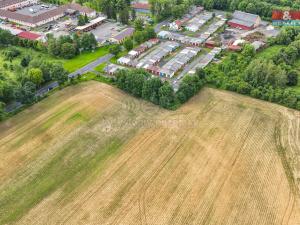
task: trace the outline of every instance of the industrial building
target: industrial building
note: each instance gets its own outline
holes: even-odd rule
[[[231,27],[238,28],[245,30],[251,30],[257,27],[261,24],[261,18],[257,15],[240,11],[235,11],[232,16],[232,18],[228,23]]]
[[[0,2],[0,19],[7,20],[12,22],[30,27],[35,27],[43,25],[52,21],[56,20],[69,14],[78,13],[82,15],[86,15],[91,18],[96,17],[96,11],[94,10],[76,3],[71,3],[57,7],[54,7],[50,9],[40,6],[44,9],[39,13],[33,11],[33,13],[29,15],[16,10],[23,7],[28,7],[32,5],[37,4],[37,0],[15,0],[11,1],[5,0]]]

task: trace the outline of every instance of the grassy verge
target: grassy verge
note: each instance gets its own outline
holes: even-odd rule
[[[101,64],[96,67],[95,68],[94,70],[98,72],[103,72],[105,67],[106,67],[107,63],[105,62]]]
[[[93,80],[104,83],[108,84],[112,84],[112,80],[110,78],[102,76],[101,74],[97,74],[92,72],[87,72],[89,73],[84,74],[73,81],[73,84],[78,84],[76,83],[84,82],[88,81]]]

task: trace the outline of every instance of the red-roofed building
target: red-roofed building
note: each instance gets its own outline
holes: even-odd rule
[[[133,9],[137,12],[148,13],[150,12],[150,4],[146,3],[141,3],[138,2],[134,3],[131,5]]]
[[[17,35],[20,39],[21,38],[31,40],[39,40],[41,37],[41,35],[27,31],[24,31],[20,33]]]
[[[205,42],[205,47],[209,48],[213,49],[212,48],[216,47],[216,42],[211,40],[209,40]]]
[[[238,52],[242,50],[242,47],[237,45],[229,45],[228,48],[231,52],[232,51]]]

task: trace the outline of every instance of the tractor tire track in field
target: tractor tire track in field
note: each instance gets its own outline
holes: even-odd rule
[[[95,194],[100,190],[101,190],[104,185],[106,185],[113,176],[118,173],[119,170],[133,157],[136,152],[140,151],[139,145],[143,145],[143,143],[146,143],[151,137],[151,135],[148,135],[150,136],[146,136],[139,144],[133,148],[131,148],[130,154],[127,152],[125,152],[121,153],[120,158],[124,158],[120,163],[108,176],[102,183],[98,188],[92,191],[90,191],[84,199],[84,200],[74,206],[74,208],[73,212],[66,217],[63,221],[63,225],[65,223],[77,213],[83,205],[91,199],[92,199]],[[125,158],[123,155],[127,155],[129,154],[130,155]],[[159,135],[159,133],[155,133],[152,135]]]
[[[286,224],[283,222],[291,220],[290,219],[293,211],[296,203],[295,200],[295,196],[300,196],[300,193],[295,180],[294,179],[293,170],[291,167],[286,155],[287,154],[286,150],[287,149],[283,147],[283,138],[281,134],[281,130],[283,126],[283,122],[284,120],[282,116],[280,116],[276,122],[274,132],[274,141],[275,141],[278,154],[281,160],[282,166],[285,172],[290,188],[289,196],[289,200],[282,218],[281,224]],[[292,127],[293,127],[292,120],[289,117],[288,123],[288,135],[287,133],[288,145],[289,145],[291,150],[293,150],[293,145],[291,144],[290,137]],[[299,139],[298,141],[297,136],[298,132],[296,132],[296,143],[295,143],[297,146]],[[290,117],[288,113],[283,113],[286,115],[284,116]],[[299,125],[299,118],[297,119],[297,120]],[[297,150],[300,151],[300,149]]]
[[[185,134],[178,143],[174,150],[174,152],[171,152],[169,156],[167,156],[166,160],[162,162],[154,172],[145,182],[139,194],[139,207],[141,224],[143,225],[147,225],[147,219],[145,203],[145,198],[146,192],[151,185],[154,181],[155,179],[168,163],[176,154],[179,151],[182,144],[182,140],[184,140],[185,139],[187,135]]]

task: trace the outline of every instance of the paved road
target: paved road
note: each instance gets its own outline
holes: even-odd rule
[[[112,54],[108,54],[104,56],[99,58],[96,60],[72,73],[68,75],[69,78],[73,78],[79,75],[81,75],[90,71],[93,71],[94,68],[101,64],[110,60],[113,56]]]
[[[81,68],[72,73],[71,72],[68,76],[68,78],[74,78],[78,76],[94,70],[94,68],[101,64],[110,60],[113,56],[112,54],[108,54],[104,56],[103,56]],[[55,81],[45,86],[37,91],[36,96],[42,96],[51,90],[58,87],[59,86],[58,82]]]
[[[73,78],[86,73],[94,70],[94,68],[101,64],[110,60],[113,56],[112,54],[108,54],[104,56],[103,56],[81,68],[72,73],[71,72],[68,76],[68,78]],[[48,84],[37,90],[36,95],[38,97],[40,97],[46,94],[51,90],[58,87],[59,85],[57,81],[55,81],[53,82]],[[10,104],[5,107],[5,111],[9,113],[14,111],[22,107],[24,105],[23,104],[19,102],[15,102],[11,104]]]
[[[163,21],[157,24],[154,29],[156,33],[159,33],[161,31],[161,27],[164,25],[167,25],[171,22],[167,20],[166,20],[164,21]]]

